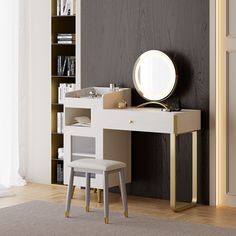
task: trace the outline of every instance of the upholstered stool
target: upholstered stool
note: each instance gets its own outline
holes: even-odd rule
[[[86,189],[85,194],[86,206],[85,208],[87,212],[89,211],[90,197],[90,180],[91,174],[103,174],[104,178],[103,190],[104,194],[103,193],[104,203],[104,221],[107,225],[109,221],[109,213],[108,190],[109,186],[108,179],[108,174],[118,172],[119,174],[120,185],[122,201],[124,210],[124,216],[128,218],[128,209],[126,191],[125,185],[124,170],[126,164],[122,162],[110,160],[92,159],[85,158],[87,159],[82,159],[74,161],[69,164],[70,169],[70,177],[67,194],[66,211],[64,216],[69,217],[69,213],[70,209],[72,195],[74,174],[76,172],[84,172],[86,175]]]

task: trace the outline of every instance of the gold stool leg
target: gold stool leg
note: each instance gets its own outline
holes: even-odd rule
[[[65,218],[69,218],[69,212],[67,211],[65,211]]]
[[[191,203],[185,205],[180,207],[177,206],[176,201],[176,136],[175,134],[171,134],[170,141],[170,206],[173,211],[178,212],[191,208],[197,205],[197,131],[193,131],[195,132],[192,132],[192,199]]]
[[[104,217],[104,222],[105,224],[109,224],[109,220],[108,217]]]

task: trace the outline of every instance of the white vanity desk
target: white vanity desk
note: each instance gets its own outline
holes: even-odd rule
[[[170,134],[170,206],[175,211],[180,211],[196,205],[197,199],[197,132],[201,127],[201,115],[199,110],[183,110],[179,112],[165,112],[160,109],[154,108],[140,108],[130,107],[131,99],[131,89],[121,89],[117,91],[112,91],[108,88],[94,88],[89,88],[67,93],[64,103],[65,120],[64,137],[64,146],[65,150],[64,163],[64,183],[67,184],[69,175],[67,166],[70,161],[85,157],[119,160],[127,163],[126,176],[126,181],[131,182],[131,131],[137,131]],[[182,134],[192,132],[192,159],[192,202],[182,207],[177,207],[176,202],[176,136]],[[75,121],[74,118],[80,116],[88,116],[91,120],[91,127],[82,127],[74,126]],[[103,182],[101,176],[97,175],[92,177],[91,188],[102,188]],[[74,185],[85,186],[85,182],[84,177],[79,174]],[[117,105],[123,98],[128,104],[128,108],[124,109],[118,109]],[[109,183],[110,187],[118,185],[115,178],[110,178]],[[88,96],[91,90],[96,92],[100,96],[92,98]]]

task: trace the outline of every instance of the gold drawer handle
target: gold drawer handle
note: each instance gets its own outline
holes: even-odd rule
[[[135,122],[133,120],[129,120],[129,124],[133,124]]]

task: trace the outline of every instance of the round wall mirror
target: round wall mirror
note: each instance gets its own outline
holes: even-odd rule
[[[133,73],[133,79],[134,85],[137,91],[141,96],[147,100],[152,101],[156,101],[157,103],[166,99],[172,94],[176,86],[177,80],[176,72],[175,67],[171,59],[164,53],[160,51],[156,50],[152,50],[144,53],[138,58],[134,66]]]

